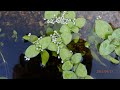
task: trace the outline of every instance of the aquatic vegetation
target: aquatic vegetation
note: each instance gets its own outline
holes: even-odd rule
[[[99,51],[100,55],[101,55],[106,59],[110,61],[115,64],[119,64],[120,62],[120,61],[110,56],[110,54],[114,52],[119,56],[120,56],[120,47],[119,49],[120,45],[120,29],[119,28],[114,30],[112,28],[106,21],[100,20],[96,20],[95,23],[95,33],[100,37],[98,38],[102,38],[103,41],[101,42],[99,48],[98,47]]]
[[[62,66],[61,66],[63,74],[63,79],[80,79],[84,78],[85,80],[85,77],[88,78],[86,66],[83,66],[85,65],[81,63],[82,58],[82,54],[80,53],[72,52],[72,51],[68,49],[67,45],[73,40],[76,44],[79,41],[80,37],[79,31],[86,23],[86,19],[82,17],[83,18],[76,18],[76,13],[73,11],[66,11],[62,12],[58,11],[45,11],[44,18],[44,20],[46,20],[48,28],[46,30],[46,36],[39,37],[39,38],[35,35],[30,34],[23,36],[24,41],[25,40],[28,40],[33,45],[31,45],[26,49],[25,54],[25,58],[28,60],[30,60],[30,58],[36,57],[40,52],[41,56],[42,62],[42,66],[44,66],[45,67],[49,59],[49,54],[47,50],[49,50],[54,54],[52,55],[59,58],[57,59],[61,59]],[[57,23],[62,25],[61,26],[58,30],[55,30],[48,25],[52,23],[53,25]],[[61,72],[60,66],[59,69]]]
[[[14,41],[16,42],[18,38],[17,33],[16,29],[15,31],[14,29],[13,32],[12,38],[16,39]]]

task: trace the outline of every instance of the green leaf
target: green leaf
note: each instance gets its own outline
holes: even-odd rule
[[[70,43],[72,39],[72,37],[71,33],[62,33],[61,36],[64,44],[66,45]]]
[[[72,56],[72,54],[68,49],[64,48],[63,47],[60,51],[60,56],[63,61],[64,61]]]
[[[62,43],[58,46],[61,48],[65,48],[66,46],[66,45]]]
[[[70,22],[67,23],[69,24],[67,24],[69,28],[71,28],[75,25],[74,24],[71,20]]]
[[[75,12],[73,11],[67,11],[64,16],[64,18],[70,19],[74,19],[76,16]]]
[[[86,19],[84,18],[77,18],[75,21],[77,27],[81,28],[85,25],[86,21]]]
[[[45,37],[39,40],[39,42],[42,47],[42,49],[46,49],[49,45],[51,42],[51,37],[47,36],[49,37]]]
[[[71,70],[73,66],[73,65],[70,61],[66,61],[62,66],[62,69],[65,70]]]
[[[77,76],[82,77],[88,76],[87,75],[87,70],[85,66],[81,63],[80,63],[77,68],[75,72]]]
[[[71,61],[74,65],[75,64],[79,63],[82,59],[82,57],[81,53],[76,53],[71,57]]]
[[[25,56],[29,57],[27,58],[32,58],[37,56],[40,52],[41,51],[36,50],[36,49],[35,45],[31,45],[26,49],[25,54]]]
[[[77,79],[77,77],[75,73],[71,71],[63,71],[63,79]]]
[[[76,43],[78,42],[80,38],[80,34],[78,33],[74,33],[72,34],[72,38],[75,44]]]
[[[22,37],[24,38],[22,39],[27,40],[32,43],[37,40],[38,40],[38,37],[35,35],[29,35],[31,36],[26,35]]]
[[[90,43],[89,42],[85,42],[85,47],[89,48],[90,47]]]
[[[112,27],[105,21],[101,20],[96,20],[95,23],[95,31],[98,36],[103,39],[107,39],[109,35],[111,35],[113,31]]]
[[[96,51],[95,53],[92,49],[91,52],[91,53],[94,59],[100,63],[101,65],[106,66],[100,59],[96,53]]]
[[[120,46],[119,46],[115,48],[115,52],[119,57],[120,55]]]
[[[52,51],[52,56],[57,57],[58,56],[57,53],[58,52]]]
[[[120,40],[120,28],[119,28],[115,30],[114,31],[112,34],[113,37],[115,38],[119,38]]]
[[[6,77],[0,77],[0,79],[9,79]]]
[[[110,44],[119,45],[120,45],[120,38],[117,38],[111,35],[110,36],[109,34],[108,39],[110,42]]]
[[[71,30],[75,33],[78,33],[79,32],[79,28],[75,26],[74,27],[73,26]]]
[[[70,33],[71,32],[69,27],[65,24],[66,25],[62,25],[61,29],[60,27],[60,32],[63,33]]]
[[[88,75],[83,79],[93,79],[93,77],[92,77],[89,75]]]
[[[46,31],[46,34],[49,35],[54,33],[53,29],[49,27],[48,27]]]
[[[100,46],[99,51],[101,55],[108,55],[115,50],[115,45],[109,43],[111,42],[108,40],[106,40],[102,42]]]
[[[120,62],[120,61],[114,58],[109,55],[103,55],[104,58],[115,64],[119,64]]]
[[[41,51],[41,55],[42,65],[45,66],[49,59],[49,54],[45,49],[42,53]]]
[[[60,11],[45,11],[44,18],[47,19],[51,19],[57,17],[60,13]]]
[[[48,47],[48,50],[53,51],[57,51],[57,47],[55,43],[51,42]]]
[[[79,64],[79,63],[75,64],[73,67],[73,71],[75,72]]]

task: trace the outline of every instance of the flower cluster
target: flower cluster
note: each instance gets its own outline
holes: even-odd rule
[[[53,19],[47,20],[47,23],[55,24],[55,23],[68,24],[68,22],[72,21],[75,25],[75,19],[71,20],[73,19],[70,19],[64,18],[64,16],[66,12],[65,10],[60,18],[60,16]],[[45,18],[44,20],[46,20]]]

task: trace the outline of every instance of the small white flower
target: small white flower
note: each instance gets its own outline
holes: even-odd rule
[[[43,51],[43,49],[40,50]]]
[[[28,36],[31,36],[31,33],[29,33]]]
[[[35,49],[38,50],[38,48]]]
[[[40,40],[40,38],[37,39]]]
[[[60,59],[60,56],[58,56],[58,59]]]
[[[42,39],[42,36],[39,38]]]
[[[71,51],[70,51],[71,53],[73,52]]]
[[[62,60],[61,63],[64,63]]]
[[[52,34],[50,34],[50,37],[52,37]]]

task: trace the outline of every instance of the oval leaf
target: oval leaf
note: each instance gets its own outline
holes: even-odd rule
[[[64,33],[62,34],[61,35],[62,39],[64,44],[66,45],[70,43],[72,39],[72,37],[71,33]]]
[[[119,46],[115,48],[115,52],[119,57],[120,55],[120,46]]]
[[[42,49],[44,49],[48,47],[51,42],[51,37],[45,37],[41,39],[40,38],[39,42],[42,47]]]
[[[119,28],[115,30],[114,31],[112,34],[113,37],[115,38],[119,38],[120,40],[120,28]]]
[[[110,35],[111,35],[113,31],[111,26],[105,21],[101,20],[96,20],[95,23],[95,31],[98,36],[103,39],[107,39],[109,34]]]
[[[25,54],[25,56],[29,57],[27,58],[32,58],[37,56],[40,52],[41,51],[36,50],[36,46],[35,45],[31,45],[26,49]]]
[[[60,51],[60,56],[63,61],[64,61],[72,56],[72,54],[68,49],[62,48]]]
[[[53,29],[49,27],[48,29],[47,27],[46,34],[49,35],[54,33]]]
[[[42,53],[41,51],[41,55],[42,65],[45,66],[49,59],[49,54],[45,49]]]
[[[79,32],[79,28],[75,26],[71,29],[74,33],[78,33]]]
[[[74,19],[76,16],[75,12],[73,11],[69,11],[65,13],[64,18],[70,19]]]
[[[66,25],[62,25],[61,29],[60,27],[60,32],[63,33],[70,33],[71,32],[69,27]]]
[[[87,70],[85,66],[81,63],[80,63],[77,68],[75,72],[77,76],[82,77],[88,76],[87,75]]]
[[[84,18],[77,18],[75,21],[76,24],[75,25],[80,28],[81,28],[85,25],[86,21],[86,19]]]
[[[71,61],[73,64],[77,64],[78,63],[82,60],[82,56],[81,53],[77,53],[73,55],[71,59]]]
[[[71,28],[75,25],[74,24],[71,20],[70,22],[67,23],[69,24],[67,24],[69,28]]]
[[[102,42],[100,46],[99,51],[101,55],[108,55],[112,52],[114,51],[115,47],[115,45],[109,43],[111,42],[108,40],[106,40]]]
[[[71,71],[63,71],[63,79],[77,79],[77,77],[75,73]]]
[[[66,61],[62,66],[63,71],[64,70],[68,70],[72,69],[73,65],[70,61]]]
[[[60,11],[45,11],[44,18],[47,19],[51,19],[57,17],[60,13]]]
[[[55,43],[51,42],[48,47],[48,50],[55,51],[57,51],[57,47]]]
[[[31,36],[26,35],[24,36],[23,37],[24,40],[28,40],[28,41],[33,43],[34,42],[39,39],[38,38],[36,35],[29,35]]]

